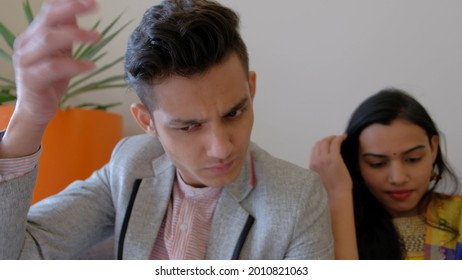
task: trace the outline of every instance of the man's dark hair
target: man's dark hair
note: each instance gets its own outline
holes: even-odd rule
[[[141,101],[151,112],[155,107],[154,95],[152,91],[152,86],[174,75],[188,77],[205,72],[214,66],[222,63],[233,53],[237,54],[247,72],[249,67],[247,48],[239,33],[239,17],[234,11],[214,1],[202,0],[165,0],[160,4],[149,8],[145,13],[141,22],[130,37],[125,57],[125,74],[127,82],[136,92]]]

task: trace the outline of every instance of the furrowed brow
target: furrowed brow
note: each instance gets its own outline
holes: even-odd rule
[[[168,124],[171,126],[187,126],[191,125],[200,124],[204,122],[203,120],[193,119],[189,120],[183,119],[173,119],[168,122]]]
[[[234,106],[223,115],[226,116],[240,109],[241,109],[247,105],[249,101],[249,97],[247,96],[246,96]]]

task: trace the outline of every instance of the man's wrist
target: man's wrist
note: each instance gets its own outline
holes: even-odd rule
[[[10,180],[28,173],[32,171],[37,165],[41,154],[41,149],[39,148],[36,152],[30,155],[24,157],[14,158],[6,158],[0,159],[0,182]]]
[[[26,120],[21,120],[20,116],[19,116],[14,113],[9,123],[6,131],[2,132],[0,142],[0,159],[5,158],[19,158],[31,155],[37,152],[41,144],[42,138],[46,128],[46,125],[35,124]]]

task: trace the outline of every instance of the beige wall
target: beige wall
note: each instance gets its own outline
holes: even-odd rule
[[[253,139],[276,155],[305,167],[313,143],[324,135],[341,133],[351,112],[362,99],[384,87],[391,86],[401,87],[413,93],[428,109],[446,135],[450,159],[458,171],[462,172],[462,130],[459,123],[462,118],[461,102],[462,44],[462,0],[386,0],[296,0],[278,1],[256,0],[222,0],[221,2],[234,8],[240,13],[242,20],[242,33],[248,45],[251,59],[251,66],[258,74],[258,90],[255,103],[256,119]],[[125,19],[135,19],[131,29],[139,20],[145,9],[160,0],[99,0],[101,8],[97,14],[82,21],[91,23],[97,16],[107,20],[126,10]],[[126,117],[126,135],[140,132],[128,114],[128,104],[136,100],[133,93],[120,90],[92,95],[102,99],[124,100],[125,104],[115,110]],[[1,2],[0,17],[2,21],[22,21],[22,16],[18,15],[19,0],[5,0]],[[113,54],[122,54],[130,31],[126,30],[111,47]],[[41,1],[33,0],[34,4]]]

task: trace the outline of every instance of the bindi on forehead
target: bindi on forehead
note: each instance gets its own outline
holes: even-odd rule
[[[425,145],[417,145],[413,147],[408,149],[401,152],[382,153],[372,152],[363,152],[361,153],[362,157],[387,158],[391,158],[389,157],[397,158],[395,157],[407,156],[412,153],[417,151],[421,151],[425,150]]]
[[[413,147],[401,152],[392,152],[392,156],[394,157],[401,156],[405,156],[417,151],[420,151],[425,150],[425,145],[417,145]]]

